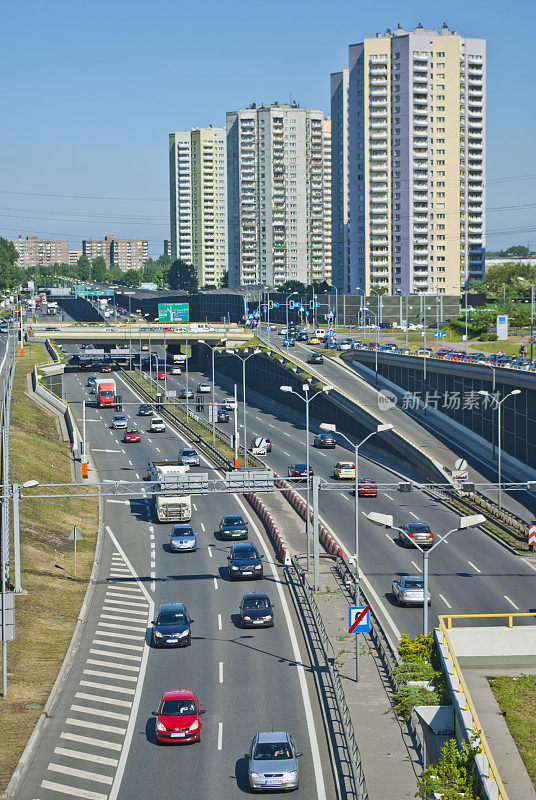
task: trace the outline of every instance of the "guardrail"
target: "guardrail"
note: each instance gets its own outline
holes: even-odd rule
[[[353,724],[339,673],[335,665],[334,650],[326,630],[319,610],[306,578],[306,574],[294,556],[290,565],[285,568],[288,584],[292,588],[301,607],[305,625],[305,609],[298,593],[300,589],[306,601],[316,632],[315,642],[311,636],[310,641],[320,659],[319,664],[320,669],[316,671],[316,676],[319,681],[327,674],[331,685],[331,692],[325,694],[328,710],[329,720],[339,749],[341,771],[337,770],[339,780],[343,780],[348,788],[345,797],[354,797],[358,800],[369,800],[361,757]],[[334,729],[338,722],[341,730]],[[345,751],[346,756],[340,754],[341,749]]]
[[[441,659],[446,676],[455,711],[468,742],[477,743],[480,752],[475,756],[475,768],[477,772],[481,787],[486,799],[493,800],[508,800],[508,796],[481,725],[480,721],[456,656],[444,620],[449,618],[442,615],[439,619],[439,629],[434,630]],[[511,615],[450,615],[450,620],[457,618],[505,616]]]

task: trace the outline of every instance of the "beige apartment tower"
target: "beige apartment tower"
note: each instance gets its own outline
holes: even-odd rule
[[[331,142],[329,120],[325,120],[322,112],[301,108],[296,104],[274,104],[267,106],[254,104],[249,108],[227,113],[227,154],[229,241],[229,282],[231,286],[261,283],[272,286],[280,285],[288,280],[296,280],[307,284],[314,280],[331,280]]]
[[[333,221],[337,234],[337,247],[333,249],[333,274],[337,288],[354,293],[357,288],[368,294],[375,288],[385,288],[390,294],[411,292],[457,294],[472,280],[484,276],[485,222],[485,40],[464,38],[444,25],[440,32],[419,27],[409,32],[400,28],[350,46],[348,72],[332,75],[332,143],[334,168]]]
[[[16,249],[19,254],[17,265],[22,268],[27,268],[37,266],[48,266],[57,263],[69,264],[69,257],[68,240],[41,240],[34,236],[27,236],[25,239],[20,238],[15,240],[11,240]]]
[[[208,127],[169,134],[171,257],[181,259],[193,265],[197,273],[199,286],[218,286],[228,268],[227,236],[226,136],[224,128]]]

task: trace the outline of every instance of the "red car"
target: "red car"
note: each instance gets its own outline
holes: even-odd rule
[[[125,432],[123,441],[126,443],[130,443],[134,442],[138,443],[141,442],[141,438],[140,433],[137,429],[127,429]]]
[[[364,478],[360,478],[359,481],[358,497],[377,497],[378,489],[377,491],[377,486],[372,479]]]
[[[160,380],[165,380],[165,372],[162,371],[158,371],[157,375],[157,379]]]
[[[158,712],[152,712],[157,718],[155,729],[157,742],[194,742],[199,741],[202,726],[201,717],[204,711],[195,692],[188,690],[177,690],[164,693]]]

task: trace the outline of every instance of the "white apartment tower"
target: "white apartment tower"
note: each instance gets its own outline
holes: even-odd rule
[[[260,283],[275,286],[294,279],[308,284],[313,280],[331,279],[331,204],[330,187],[331,177],[329,124],[322,112],[301,108],[296,104],[275,104],[268,106],[262,105],[227,113],[227,165],[229,224],[229,285],[240,285]]]
[[[171,255],[173,259],[179,258],[194,265],[200,285],[218,286],[223,275],[228,270],[227,232],[226,132],[223,128],[211,127],[171,133],[169,137]]]
[[[349,259],[343,243],[334,248],[333,272],[338,285],[354,292],[357,286],[367,294],[375,287],[385,287],[391,294],[412,292],[458,294],[468,281],[484,276],[485,217],[485,40],[464,38],[444,25],[440,32],[419,27],[409,32],[400,28],[350,46],[347,95],[342,74],[332,75],[332,144],[334,169],[333,224],[339,235],[348,215]],[[343,175],[345,152],[348,159],[347,176]],[[348,198],[343,189],[347,180]]]

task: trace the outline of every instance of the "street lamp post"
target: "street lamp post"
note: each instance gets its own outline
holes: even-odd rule
[[[306,410],[306,505],[306,532],[307,554],[306,571],[309,572],[310,566],[310,543],[309,539],[310,509],[310,477],[309,473],[310,467],[309,440],[309,404],[318,394],[326,393],[333,389],[333,385],[324,385],[323,388],[309,398],[310,385],[305,383],[301,385],[305,396],[297,392],[291,386],[285,385],[279,387],[281,391],[293,394],[305,402]]]
[[[375,385],[379,384],[378,383],[378,359],[379,339],[379,335],[377,314],[371,310],[368,306],[365,306],[368,315],[373,315],[375,320],[375,336],[376,340],[375,355]]]
[[[288,329],[289,319],[288,314],[289,310],[288,305],[290,297],[297,295],[298,293],[299,292],[295,291],[290,294],[287,295],[285,304],[286,306],[286,318],[287,336],[288,339]]]
[[[244,469],[247,469],[247,439],[246,416],[246,363],[249,358],[261,352],[260,348],[256,348],[246,356],[242,356],[240,352],[232,349],[227,349],[226,352],[239,358],[242,362],[242,381],[243,395],[242,399],[243,403],[243,421],[244,441],[243,445],[244,455]],[[235,408],[235,414],[237,414],[237,410]]]
[[[355,473],[354,490],[355,494],[354,515],[354,551],[355,571],[356,593],[355,601],[357,606],[359,603],[359,469],[358,464],[359,448],[373,436],[379,433],[392,429],[393,425],[388,423],[384,424],[378,424],[376,429],[366,436],[361,442],[353,444],[347,435],[337,430],[335,424],[321,423],[320,428],[324,430],[336,432],[337,436],[341,436],[354,448],[355,468]]]
[[[214,357],[215,350],[218,346],[226,344],[226,339],[222,340],[212,345],[208,343],[205,340],[201,339],[197,343],[204,344],[211,349],[212,374],[212,443],[215,447],[215,428],[216,418],[215,387],[215,355]]]
[[[329,287],[335,290],[336,297],[335,304],[335,311],[333,317],[333,326],[335,330],[335,335],[337,332],[338,310],[338,288],[333,284]]]
[[[531,287],[531,312],[530,323],[531,327],[530,340],[530,352],[531,368],[533,365],[533,333],[534,327],[533,323],[534,319],[534,303],[535,285],[523,277],[519,276],[517,280],[528,283]]]
[[[502,444],[501,431],[501,416],[502,418],[501,410],[502,404],[511,396],[519,395],[522,391],[518,389],[515,389],[503,397],[500,401],[496,401],[497,407],[498,430],[497,437],[498,469],[498,507],[501,511],[502,496],[501,487],[502,474],[501,455]],[[480,390],[478,393],[483,396],[494,397],[486,390]]]
[[[428,586],[429,582],[428,577],[428,564],[429,554],[435,549],[453,533],[462,530],[480,525],[486,521],[484,515],[479,514],[462,517],[459,518],[459,522],[457,527],[450,530],[429,548],[424,548],[420,546],[401,528],[394,525],[392,515],[386,515],[376,512],[371,512],[365,516],[374,524],[389,529],[395,530],[411,543],[413,546],[421,552],[423,559],[423,636],[428,636],[428,595],[429,591]]]

